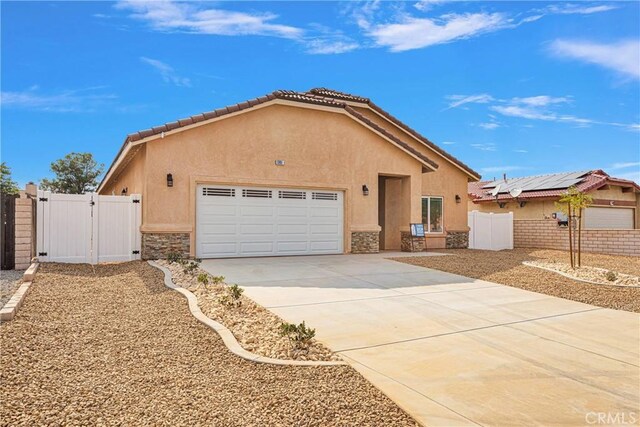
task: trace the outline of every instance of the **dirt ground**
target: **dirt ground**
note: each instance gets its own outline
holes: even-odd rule
[[[350,367],[288,367],[252,363],[239,358],[228,351],[217,334],[194,319],[188,311],[186,300],[163,285],[160,272],[142,261],[102,266],[43,264],[23,305],[15,320],[0,325],[0,426],[62,425],[138,425],[171,426],[190,425],[235,426],[397,426],[416,425],[412,419]]]
[[[522,265],[523,260],[556,260],[568,262],[568,251],[532,249],[520,249],[501,251],[492,251],[460,249],[438,251],[451,255],[446,257],[418,257],[396,258],[397,261],[439,270],[474,278],[498,283],[602,307],[636,312],[640,312],[640,288],[627,288],[589,284],[569,279],[552,272]],[[623,273],[640,276],[640,257],[616,256],[582,253],[582,265],[604,268]]]

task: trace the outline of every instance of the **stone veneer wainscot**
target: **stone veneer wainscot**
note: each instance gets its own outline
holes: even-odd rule
[[[358,232],[351,232],[351,253],[355,254],[374,253],[379,253],[379,231],[360,231]]]
[[[190,253],[190,237],[189,233],[142,233],[142,259],[153,259],[166,258],[167,254],[171,252],[179,252],[185,257],[189,257]]]
[[[446,249],[461,249],[468,248],[469,242],[469,231],[448,231],[446,237]]]
[[[406,252],[421,252],[425,251],[425,246],[426,242],[424,237],[413,237],[409,231],[401,231],[401,251]]]

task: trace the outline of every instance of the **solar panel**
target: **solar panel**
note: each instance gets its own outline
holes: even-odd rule
[[[490,189],[495,188],[499,183],[501,186],[499,193],[508,193],[511,189],[520,188],[523,192],[530,191],[535,191],[567,188],[580,182],[584,176],[591,171],[579,171],[577,172],[561,173],[545,175],[512,178],[508,179],[506,184],[504,180],[496,180],[486,184],[481,188],[486,189]]]

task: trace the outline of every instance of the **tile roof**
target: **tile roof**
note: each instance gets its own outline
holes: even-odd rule
[[[414,130],[376,105],[367,98],[321,87],[312,89],[306,92],[300,92],[288,90],[277,90],[269,94],[225,107],[195,115],[136,132],[127,135],[124,143],[106,174],[105,178],[109,175],[115,164],[129,142],[135,142],[156,135],[207,120],[238,112],[273,100],[278,99],[344,109],[349,114],[379,132],[435,169],[439,165],[403,141],[395,134],[368,119],[349,106],[347,102],[366,104],[391,122],[428,146],[441,155],[459,166],[473,177],[480,179],[480,175],[469,167],[437,146]]]
[[[597,189],[607,184],[622,185],[633,187],[640,192],[640,186],[632,181],[611,177],[602,170],[585,171],[581,176],[579,182],[575,185],[578,190],[582,192],[586,192]],[[480,181],[468,183],[468,193],[473,202],[478,203],[496,201],[496,198],[490,194],[491,188],[482,188],[495,181]],[[566,192],[569,186],[561,188],[544,189],[544,188],[528,191],[523,191],[517,199],[524,200],[550,198],[555,198],[559,197]],[[511,200],[514,198],[507,192],[499,192],[497,200]],[[507,180],[507,189],[508,187],[509,180]]]
[[[330,98],[356,102],[368,104],[370,102],[369,98],[366,98],[355,95],[342,92],[322,87],[320,88],[313,88],[306,93],[310,93]]]

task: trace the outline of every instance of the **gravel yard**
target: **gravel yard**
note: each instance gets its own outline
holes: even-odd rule
[[[327,425],[392,426],[416,425],[413,420],[349,366],[315,367],[275,366],[248,362],[230,353],[216,334],[191,316],[183,297],[163,285],[161,272],[142,261],[98,266],[43,264],[21,310],[15,319],[0,325],[0,401],[0,425],[146,425],[295,426]]]
[[[636,312],[640,312],[640,288],[606,286],[586,283],[570,279],[552,272],[522,265],[522,261],[557,261],[568,262],[568,252],[564,251],[532,249],[518,249],[496,252],[492,251],[461,249],[437,251],[452,255],[445,257],[418,257],[396,258],[394,260],[493,282],[602,307]],[[582,265],[601,268],[635,276],[640,275],[640,257],[616,256],[582,253]]]
[[[230,330],[243,348],[256,354],[272,358],[287,360],[335,361],[342,360],[337,355],[313,338],[308,348],[294,349],[288,339],[280,335],[280,326],[283,320],[273,313],[243,295],[239,300],[240,306],[228,305],[221,302],[224,298],[228,298],[229,284],[222,283],[218,284],[212,283],[204,285],[198,281],[197,277],[202,274],[212,277],[200,268],[191,273],[186,272],[181,264],[175,262],[171,263],[165,260],[160,260],[156,262],[169,269],[174,283],[190,291],[197,297],[199,307],[206,316],[223,324]],[[307,326],[313,329],[313,324]]]
[[[2,308],[11,298],[21,283],[24,272],[24,270],[2,270],[0,273],[0,308]]]

